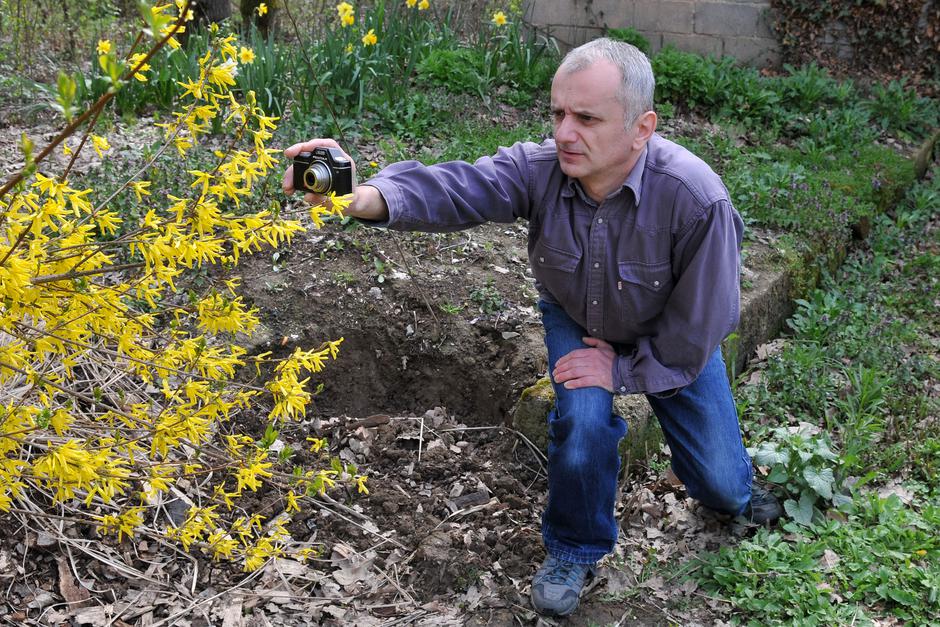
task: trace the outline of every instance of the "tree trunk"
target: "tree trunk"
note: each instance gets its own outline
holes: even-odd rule
[[[273,23],[276,6],[275,0],[240,0],[240,13],[242,17],[242,23],[246,33],[250,30],[250,24],[254,24],[260,33],[264,38],[268,37]],[[257,8],[263,1],[266,6],[267,11],[263,16],[259,16],[257,12]]]
[[[204,25],[221,21],[230,17],[232,13],[232,9],[230,0],[198,0],[195,6],[195,15],[197,23]]]

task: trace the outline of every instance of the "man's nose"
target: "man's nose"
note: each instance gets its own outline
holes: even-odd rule
[[[555,124],[555,138],[557,142],[571,142],[577,140],[577,133],[574,125],[569,116],[565,116],[562,120]]]

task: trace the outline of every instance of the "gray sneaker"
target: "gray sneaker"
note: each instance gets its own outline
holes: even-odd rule
[[[592,564],[579,564],[548,556],[534,576],[531,587],[531,598],[534,608],[542,614],[558,616],[568,616],[578,608],[580,594],[586,582],[593,578],[596,567]]]

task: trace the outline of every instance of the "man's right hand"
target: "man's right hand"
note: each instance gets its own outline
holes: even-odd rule
[[[387,221],[389,216],[387,207],[383,198],[377,189],[368,185],[362,186],[356,186],[356,169],[355,162],[347,155],[352,165],[352,189],[353,199],[343,214],[367,220],[380,221]],[[295,144],[284,150],[285,156],[291,160],[302,152],[307,152],[319,147],[341,148],[335,140],[322,138]],[[282,186],[285,193],[292,194],[297,191],[293,185],[293,164],[286,171],[283,178]],[[328,202],[328,197],[306,191],[304,195],[304,200],[313,205],[324,204]]]

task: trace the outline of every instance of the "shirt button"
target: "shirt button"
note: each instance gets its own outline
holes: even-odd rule
[[[596,334],[598,329],[594,328],[590,330],[592,331],[591,332]]]
[[[624,386],[622,386],[619,388],[620,392],[626,392],[626,387]]]
[[[660,281],[656,280],[653,281],[653,286],[655,287],[659,287],[660,285]]]
[[[594,268],[599,268],[600,264],[597,262],[596,261],[593,265]]]
[[[603,224],[603,218],[598,218],[597,221],[598,224]]]
[[[593,300],[591,304],[596,306],[598,303],[598,301],[597,300]]]
[[[539,261],[540,263],[544,263],[545,260],[544,257],[539,257]]]

